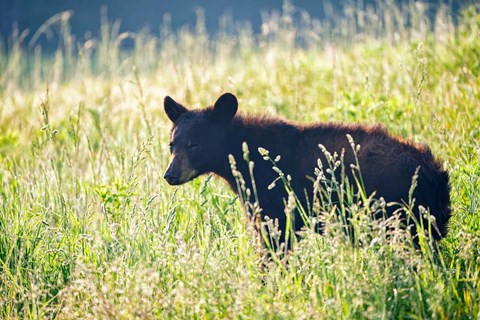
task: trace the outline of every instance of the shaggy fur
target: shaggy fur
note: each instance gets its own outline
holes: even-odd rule
[[[252,188],[247,165],[243,160],[242,143],[247,142],[250,152],[250,159],[255,163],[254,177],[263,217],[268,216],[279,221],[280,230],[284,231],[286,222],[284,210],[284,202],[287,195],[280,182],[270,191],[267,186],[279,175],[272,170],[272,164],[265,161],[257,151],[258,147],[266,148],[273,157],[282,156],[277,166],[292,177],[292,186],[304,206],[312,202],[314,170],[319,158],[326,167],[326,158],[318,146],[321,143],[331,153],[345,151],[346,175],[353,181],[350,165],[355,163],[354,155],[346,135],[349,134],[361,148],[357,154],[367,196],[375,192],[375,198],[383,197],[386,202],[407,203],[413,176],[418,168],[418,184],[413,195],[415,199],[415,208],[414,212],[419,220],[418,205],[427,208],[436,219],[438,230],[433,230],[433,237],[438,240],[446,235],[448,221],[450,217],[449,176],[427,146],[415,144],[393,136],[380,126],[371,126],[336,123],[316,123],[304,125],[268,116],[256,116],[250,117],[236,114],[238,105],[236,97],[228,93],[221,96],[213,107],[200,110],[189,110],[167,97],[165,101],[165,111],[174,124],[171,134],[171,148],[173,159],[165,175],[168,182],[174,185],[182,184],[204,173],[213,172],[227,181],[234,192],[239,192],[228,161],[228,155],[232,154],[236,160],[238,169],[242,174],[248,187]],[[303,224],[298,212],[295,221],[295,229],[300,230]],[[386,211],[390,216],[398,207],[392,206]]]

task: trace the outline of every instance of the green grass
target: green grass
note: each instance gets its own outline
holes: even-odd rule
[[[454,27],[446,11],[437,17],[436,28],[425,28],[423,12],[417,8],[396,9],[377,26],[372,12],[365,12],[363,24],[350,23],[348,18],[339,22],[342,28],[331,29],[307,18],[300,28],[291,23],[288,5],[282,16],[265,21],[263,33],[257,36],[243,26],[235,36],[224,33],[214,38],[206,35],[200,19],[196,30],[173,32],[163,27],[161,39],[147,33],[119,34],[115,25],[104,22],[100,38],[74,43],[69,32],[67,15],[52,20],[64,38],[57,52],[50,56],[34,45],[29,50],[21,49],[22,35],[17,36],[15,47],[0,50],[0,318],[118,318],[393,318],[477,319],[480,314],[480,15],[478,6],[466,10]],[[195,109],[209,105],[225,90],[238,95],[242,113],[268,113],[299,121],[343,121],[381,123],[395,134],[429,144],[451,174],[453,216],[448,237],[441,242],[438,257],[414,251],[408,241],[386,242],[378,223],[359,218],[358,227],[365,244],[352,247],[333,220],[325,237],[307,231],[286,262],[263,262],[253,232],[234,194],[218,178],[203,177],[178,188],[168,186],[162,177],[169,159],[168,138],[170,124],[163,112],[162,100],[167,94]],[[130,51],[121,50],[122,39],[133,37],[136,46]],[[411,26],[405,28],[401,23],[407,14],[413,17]],[[296,44],[300,36],[304,46]]]

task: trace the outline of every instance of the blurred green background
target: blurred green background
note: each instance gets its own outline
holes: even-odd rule
[[[239,1],[205,0],[198,1],[190,0],[175,1],[145,0],[134,1],[124,0],[85,0],[81,1],[67,0],[0,0],[0,36],[5,46],[11,44],[8,39],[16,27],[20,31],[29,30],[26,40],[28,41],[39,27],[53,15],[66,10],[71,10],[73,15],[70,21],[72,34],[79,40],[92,36],[96,36],[100,28],[102,11],[111,20],[121,20],[120,31],[138,31],[143,28],[147,27],[151,33],[157,33],[165,15],[169,15],[173,31],[186,25],[194,28],[198,9],[203,9],[205,20],[206,31],[212,34],[219,30],[221,17],[228,16],[234,21],[248,23],[256,33],[261,30],[262,16],[281,11],[285,2],[277,0],[249,0]],[[382,10],[381,6],[390,7],[394,4],[400,7],[414,6],[416,2],[411,0],[407,1],[341,0],[324,0],[320,1],[298,0],[289,1],[295,8],[294,16],[298,17],[307,13],[310,17],[329,22],[334,26],[347,7],[375,11]],[[440,5],[446,5],[451,10],[453,18],[457,17],[462,7],[477,1],[473,0],[461,1],[447,0],[432,0],[427,2],[427,17],[434,18]],[[39,40],[43,48],[56,49],[55,33],[49,40],[43,37]]]

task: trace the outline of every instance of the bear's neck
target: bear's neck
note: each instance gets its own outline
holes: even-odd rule
[[[217,174],[227,181],[232,190],[238,193],[237,182],[232,172],[231,165],[228,158],[230,154],[234,157],[237,169],[241,174],[248,188],[251,188],[250,174],[248,164],[244,159],[244,154],[242,148],[243,143],[246,142],[249,150],[249,160],[254,162],[255,166],[254,172],[256,183],[260,179],[271,179],[270,174],[274,175],[271,163],[263,159],[258,150],[260,147],[268,150],[273,160],[279,154],[281,157],[281,162],[284,167],[292,161],[291,157],[295,153],[293,149],[297,146],[302,130],[300,126],[291,123],[278,118],[263,116],[252,118],[240,116],[236,116],[233,120],[224,144],[224,161],[213,173]],[[262,172],[261,176],[257,176],[257,172]],[[263,172],[268,172],[268,178]]]

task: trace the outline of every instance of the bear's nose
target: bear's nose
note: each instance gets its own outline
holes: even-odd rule
[[[166,172],[164,176],[164,178],[170,185],[174,185],[178,184],[179,178],[176,176],[175,176],[168,172]]]

